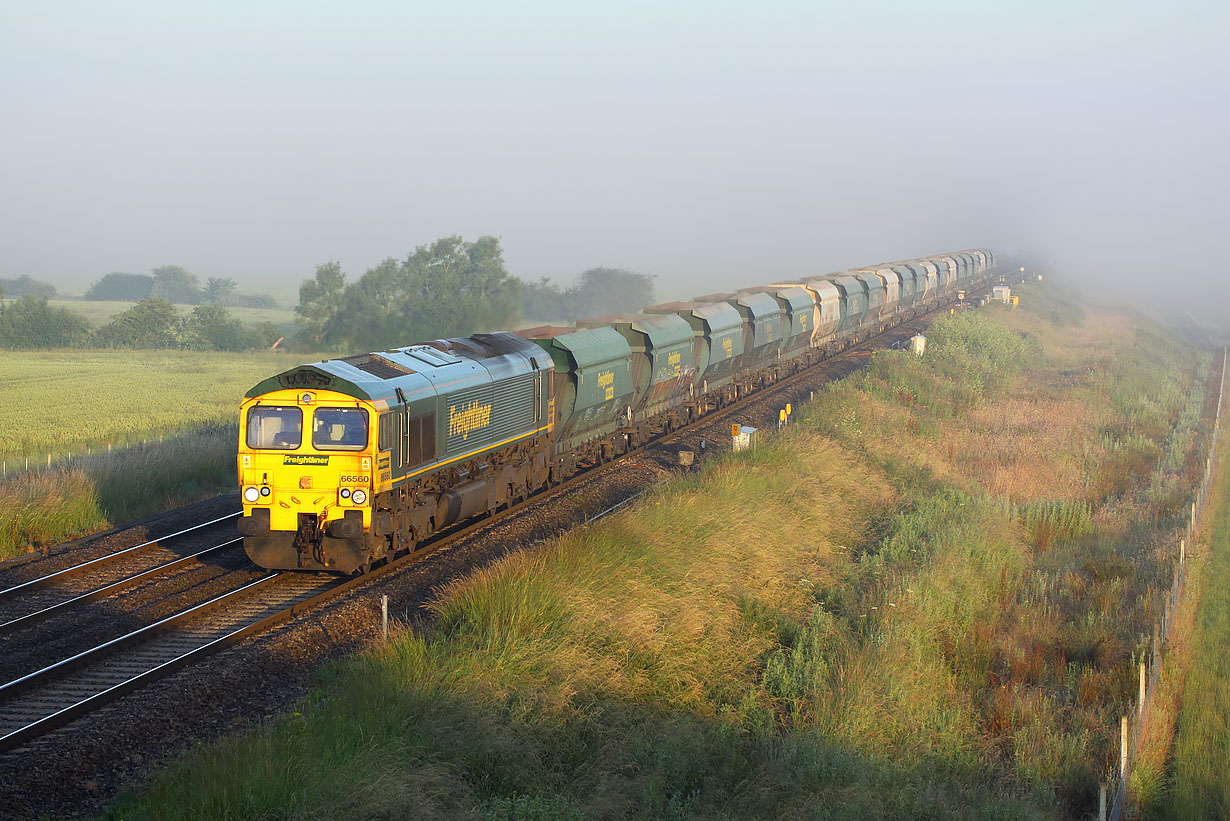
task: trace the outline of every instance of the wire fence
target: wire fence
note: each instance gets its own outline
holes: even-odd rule
[[[1120,741],[1118,765],[1100,789],[1098,819],[1104,821],[1109,817],[1113,821],[1122,821],[1127,800],[1129,780],[1139,752],[1139,746],[1151,719],[1151,707],[1161,683],[1161,669],[1172,635],[1174,616],[1183,592],[1188,570],[1188,552],[1195,534],[1203,523],[1208,506],[1218,454],[1218,442],[1226,384],[1227,362],[1227,349],[1223,348],[1221,373],[1217,405],[1204,474],[1191,502],[1184,535],[1180,538],[1177,558],[1172,572],[1170,589],[1165,592],[1163,608],[1153,628],[1151,649],[1147,659],[1139,663],[1139,691],[1133,710],[1121,717],[1118,732]]]

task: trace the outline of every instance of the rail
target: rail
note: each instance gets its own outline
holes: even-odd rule
[[[195,531],[240,515],[241,511],[237,511],[139,544],[36,578],[0,590],[0,601],[20,592],[47,586],[73,576],[79,575],[117,561],[165,541]]]
[[[243,538],[236,538],[163,563],[78,595],[9,620],[0,624],[0,634],[13,632],[93,600],[117,593],[124,589],[151,578],[158,574],[199,561],[201,557],[240,543]]]

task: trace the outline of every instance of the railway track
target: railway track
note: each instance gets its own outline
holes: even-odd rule
[[[240,587],[0,685],[0,752],[10,751],[159,678],[360,587],[365,586],[531,507],[563,494],[653,447],[739,415],[747,401],[770,400],[815,374],[813,369],[806,369],[749,396],[742,401],[683,426],[614,461],[593,467],[522,503],[443,532],[410,553],[351,579],[281,571],[270,573]],[[122,576],[118,579],[16,617],[6,616],[5,603],[22,591],[40,590],[85,573],[85,568],[113,565],[156,542],[145,543],[0,591],[0,634],[139,582],[149,577],[241,541],[234,539],[207,549]],[[857,356],[875,342],[912,333],[923,322],[946,309],[947,305],[899,324],[837,354],[825,361]],[[180,531],[176,536],[233,518],[238,512]]]
[[[341,583],[338,579],[273,572],[242,587],[0,686],[0,750],[10,749],[58,727],[192,661],[290,617]]]
[[[238,511],[120,550],[0,589],[0,636],[27,628],[38,622],[98,599],[116,594],[151,580],[157,576],[201,561],[206,557],[243,542],[232,535],[220,543],[185,554],[178,553],[173,545],[183,538],[237,517]]]

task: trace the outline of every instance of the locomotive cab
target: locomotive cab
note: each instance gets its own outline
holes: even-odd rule
[[[245,551],[261,566],[286,566],[288,555],[295,555],[294,567],[349,573],[363,568],[372,556],[372,508],[374,468],[378,459],[376,413],[373,404],[342,393],[326,390],[284,389],[247,399],[241,409],[238,469],[244,515],[236,527],[245,537]]]

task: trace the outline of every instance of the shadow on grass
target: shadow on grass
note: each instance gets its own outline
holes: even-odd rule
[[[477,695],[400,677],[410,656],[430,664],[430,647],[402,640],[398,664],[367,663],[335,679],[297,712],[269,728],[199,750],[155,781],[140,797],[124,796],[108,811],[107,818],[489,818],[493,819],[646,818],[914,818],[927,817],[1050,818],[1054,811],[1046,791],[1032,792],[967,765],[927,758],[895,763],[855,748],[828,742],[815,732],[773,730],[770,717],[745,704],[722,716],[707,717],[592,696],[557,705],[542,702],[544,688]]]

